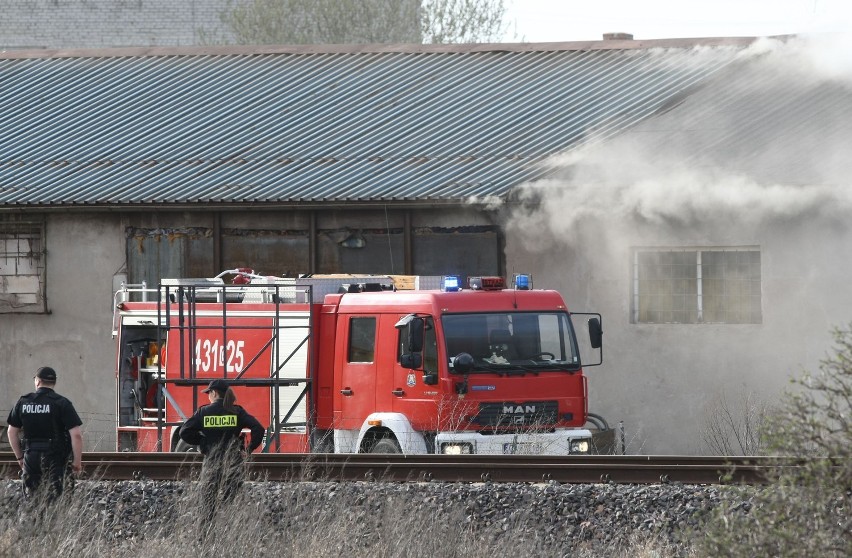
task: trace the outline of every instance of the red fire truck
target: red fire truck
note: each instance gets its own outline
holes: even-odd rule
[[[501,277],[470,277],[464,286],[459,277],[344,276],[270,277],[235,268],[210,279],[163,279],[157,288],[124,285],[116,294],[113,335],[117,342],[117,450],[122,451],[191,451],[176,435],[182,422],[207,401],[201,390],[215,377],[229,380],[241,405],[268,427],[261,452],[501,454],[581,454],[601,451],[600,439],[611,443],[612,432],[601,418],[588,412],[585,367],[602,363],[600,314],[570,312],[557,291],[533,289],[529,275],[516,275],[508,289]],[[574,322],[585,318],[583,353],[596,362],[582,362]]]

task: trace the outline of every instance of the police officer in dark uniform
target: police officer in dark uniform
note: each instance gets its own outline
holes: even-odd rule
[[[218,498],[227,501],[233,496],[242,483],[243,463],[247,452],[250,453],[260,446],[265,430],[258,420],[241,407],[235,404],[236,396],[226,380],[217,379],[210,382],[208,387],[202,391],[208,394],[210,404],[199,408],[182,426],[179,433],[181,439],[190,444],[198,446],[204,457],[202,472],[202,480],[204,484],[204,502],[208,521],[212,520]],[[250,442],[247,449],[241,433],[246,427],[251,433]]]
[[[41,367],[34,377],[36,391],[20,397],[7,418],[9,442],[23,472],[24,494],[30,498],[46,476],[50,486],[47,500],[52,501],[60,495],[70,472],[78,475],[82,470],[82,422],[71,401],[55,392],[54,388],[57,378],[55,370],[49,367]]]

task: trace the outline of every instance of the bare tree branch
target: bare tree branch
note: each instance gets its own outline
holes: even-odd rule
[[[232,3],[219,15],[230,36],[215,36],[202,32],[202,41],[206,43],[269,44],[353,44],[376,43],[451,43],[500,42],[508,28],[504,21],[506,11],[503,0],[249,0],[241,3]]]

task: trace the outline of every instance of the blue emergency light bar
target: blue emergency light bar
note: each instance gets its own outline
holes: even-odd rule
[[[530,290],[532,287],[532,279],[530,275],[524,274],[516,274],[514,277],[514,285],[516,290]]]
[[[456,275],[449,275],[443,276],[442,283],[442,291],[449,292],[456,292],[461,290],[461,281],[460,276]]]

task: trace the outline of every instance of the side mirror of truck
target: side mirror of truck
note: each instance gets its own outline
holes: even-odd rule
[[[473,357],[468,353],[463,353],[458,354],[453,360],[453,372],[457,374],[468,374],[473,369],[474,363]]]
[[[591,346],[596,349],[601,348],[602,344],[602,329],[600,321],[598,318],[590,318],[588,321],[588,325],[590,341]]]
[[[422,353],[418,352],[411,353],[405,353],[400,356],[400,364],[403,368],[412,369],[418,369],[422,368],[423,361],[422,357]]]
[[[404,340],[408,351],[412,353],[421,353],[423,349],[424,337],[424,319],[413,314],[408,314],[398,321],[394,327],[401,330],[406,328],[407,336]]]
[[[409,324],[408,350],[414,353],[421,353],[423,349],[424,329],[424,321],[422,318],[416,317]]]

